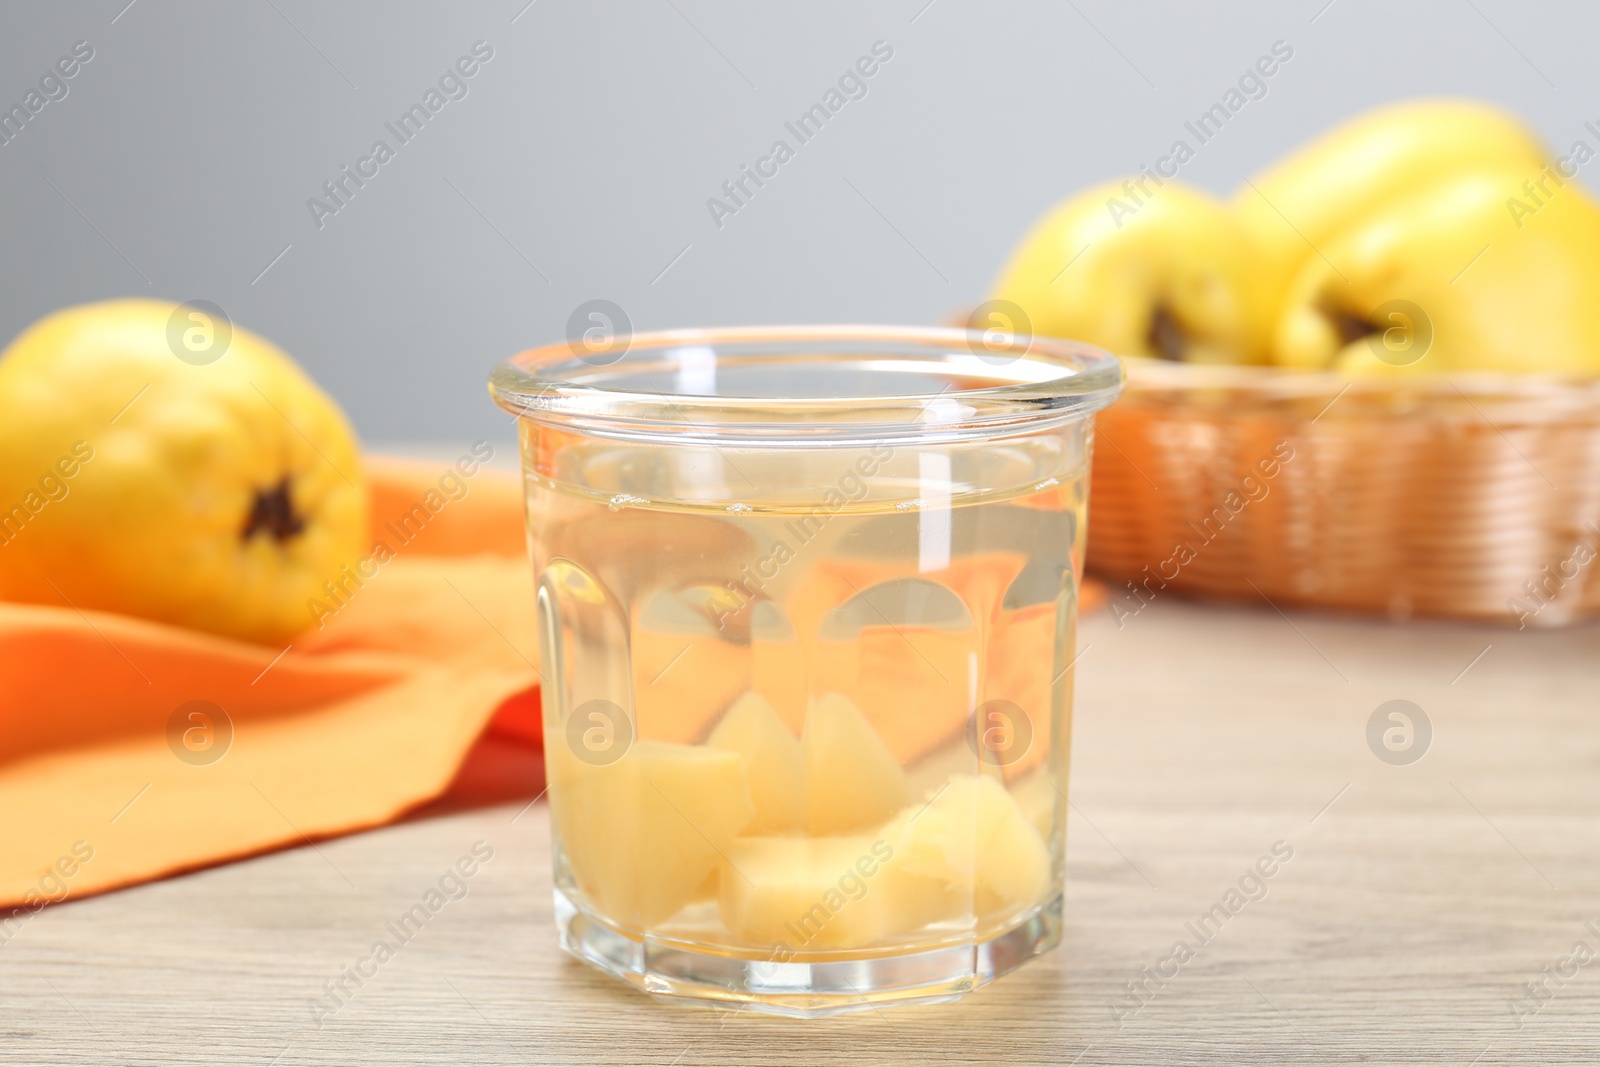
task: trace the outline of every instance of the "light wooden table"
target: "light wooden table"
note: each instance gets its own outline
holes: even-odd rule
[[[1065,939],[1060,950],[961,1002],[805,1023],[660,1004],[565,958],[554,946],[545,808],[511,805],[432,818],[46,910],[0,950],[0,1063],[128,1064],[828,1064],[1600,1064],[1600,958],[1576,971],[1518,1028],[1510,1005],[1581,941],[1600,954],[1600,628],[1538,633],[1432,623],[1406,625],[1164,601],[1118,627],[1103,611],[1085,621],[1079,670]],[[478,839],[495,849],[468,888],[318,1028],[308,1005]],[[1119,1026],[1109,1005],[1215,903],[1280,839],[1294,855],[1203,949]],[[1365,727],[1376,706],[1396,697],[1416,702],[1434,725],[1430,751],[1411,766],[1389,766],[1369,751]]]

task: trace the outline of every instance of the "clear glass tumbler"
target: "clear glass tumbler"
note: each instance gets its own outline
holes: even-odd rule
[[[520,353],[494,371],[491,394],[518,417],[539,617],[557,922],[567,951],[650,992],[799,1016],[961,995],[1059,942],[1072,674],[1093,415],[1121,390],[1121,365],[1102,351],[1063,342],[949,330],[822,327],[667,332],[551,346]]]

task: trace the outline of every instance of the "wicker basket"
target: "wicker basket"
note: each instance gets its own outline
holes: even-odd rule
[[[1098,416],[1087,566],[1112,582],[1113,608],[1119,615],[1168,592],[1232,601],[1497,620],[1516,626],[1561,626],[1600,609],[1600,382],[1486,375],[1444,380],[1379,380],[1255,367],[1207,367],[1128,359],[1128,387],[1122,400]]]

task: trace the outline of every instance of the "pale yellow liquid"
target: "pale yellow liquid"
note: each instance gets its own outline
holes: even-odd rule
[[[1076,429],[984,446],[752,452],[583,440],[524,426],[530,541],[541,594],[544,706],[559,889],[601,921],[626,934],[689,944],[699,950],[759,957],[787,946],[800,959],[893,952],[980,938],[1021,918],[1059,892],[1076,596],[1082,554],[1085,456]],[[662,847],[662,864],[717,857],[693,894],[671,889],[670,915],[610,914],[604,904],[656,891],[649,873],[592,858],[610,844],[575,837],[632,832],[628,814],[592,818],[624,763],[600,768],[569,753],[568,716],[598,698],[623,709],[636,757],[641,742],[704,746],[728,708],[749,691],[764,698],[796,741],[806,738],[808,708],[831,693],[847,697],[905,774],[908,810],[835,833],[809,853],[847,876],[854,850],[883,841],[893,852],[907,825],[956,782],[986,777],[1002,785],[1047,857],[1048,877],[1017,900],[982,889],[985,872],[943,888],[937,908],[913,914],[882,898],[888,877],[869,877],[863,898],[824,901],[834,933],[810,938],[815,925],[780,924],[796,936],[751,937],[729,927],[729,891],[753,882],[730,866],[750,848],[747,834],[730,843],[714,812],[697,828],[682,802],[671,807],[684,820],[682,848],[671,846],[671,814],[638,847]],[[870,943],[860,943],[846,912],[865,909],[870,906],[907,915]],[[974,810],[956,850],[983,851],[986,813]],[[638,892],[611,893],[606,879],[636,879]],[[881,868],[915,864],[910,843]],[[922,827],[953,824],[937,807]],[[768,836],[805,836],[804,824]],[[639,802],[618,786],[616,803]]]

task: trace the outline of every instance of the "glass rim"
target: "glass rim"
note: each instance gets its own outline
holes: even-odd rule
[[[1123,389],[1122,361],[1098,347],[1063,339],[938,327],[815,325],[682,329],[619,335],[596,347],[575,339],[523,350],[498,364],[489,377],[489,393],[499,406],[517,417],[600,437],[756,445],[764,447],[890,441],[948,441],[1038,430],[1054,424],[1084,418],[1112,403]],[[955,370],[979,384],[946,390],[813,396],[720,395],[607,385],[607,371],[623,360],[670,368],[673,353],[710,350],[718,359],[776,360],[836,354],[874,360],[922,360],[929,369]]]

